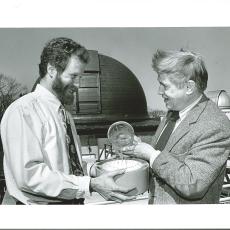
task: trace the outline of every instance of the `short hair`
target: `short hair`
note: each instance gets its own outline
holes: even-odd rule
[[[208,74],[205,65],[204,61],[200,55],[193,52],[181,49],[180,51],[168,51],[158,50],[154,55],[152,60],[152,64],[153,68],[157,73],[159,75],[163,73],[168,74],[173,74],[173,77],[170,78],[171,81],[175,83],[178,87],[186,81],[191,80],[195,82],[196,86],[201,93],[207,88]]]
[[[89,59],[89,54],[87,50],[82,46],[71,39],[63,37],[58,37],[60,38],[55,38],[49,41],[45,46],[42,52],[40,57],[39,72],[40,78],[43,78],[47,73],[47,67],[48,63],[56,68],[59,73],[62,73],[65,69],[68,63],[70,58],[73,54],[77,56],[83,63],[88,63]]]

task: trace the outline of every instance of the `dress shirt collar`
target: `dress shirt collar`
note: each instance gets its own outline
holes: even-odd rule
[[[53,105],[56,111],[58,111],[61,105],[62,105],[59,99],[47,89],[40,84],[37,84],[37,85],[34,92],[40,96],[44,98],[45,98],[45,100]]]
[[[180,120],[183,120],[191,109],[197,104],[198,104],[198,103],[201,99],[203,95],[200,96],[200,97],[184,109],[181,111],[179,111],[179,114]]]

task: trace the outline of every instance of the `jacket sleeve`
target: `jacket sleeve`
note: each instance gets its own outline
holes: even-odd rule
[[[6,166],[13,177],[19,189],[25,192],[44,197],[48,197],[66,199],[72,199],[82,197],[89,189],[90,178],[87,176],[81,176],[69,175],[57,170],[53,170],[49,163],[44,161],[45,152],[42,147],[42,125],[38,125],[37,123],[41,124],[41,122],[37,122],[34,115],[29,111],[24,110],[19,107],[18,108],[7,113],[1,125],[1,133],[4,149]]]
[[[229,130],[217,123],[212,125],[212,127],[207,128],[200,136],[197,141],[191,147],[187,152],[179,155],[163,150],[161,154],[156,158],[152,165],[153,170],[155,174],[161,178],[181,195],[188,199],[194,199],[203,197],[207,191],[210,186],[218,176],[224,168],[229,154],[230,140],[230,134]]]

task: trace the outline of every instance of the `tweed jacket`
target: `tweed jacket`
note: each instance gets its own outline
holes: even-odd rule
[[[170,137],[164,149],[153,162],[152,167],[149,198],[149,204],[173,204],[218,203],[224,178],[226,163],[230,150],[230,122],[225,114],[221,112],[215,103],[210,100],[204,95],[198,104],[194,107],[180,124]],[[154,146],[167,120],[164,118],[158,128],[152,142],[152,146]]]

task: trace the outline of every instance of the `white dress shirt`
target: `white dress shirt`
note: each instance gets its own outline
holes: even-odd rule
[[[179,125],[185,118],[191,110],[201,99],[203,95],[200,96],[200,97],[184,109],[180,111],[179,112],[179,118],[176,122],[175,126],[172,133],[176,130]],[[156,158],[161,152],[162,151],[156,150],[156,154],[152,155],[150,159],[150,166],[152,166],[154,161]]]
[[[70,168],[68,156],[68,148],[66,142],[66,131],[61,118],[60,109],[61,104],[57,97],[45,88],[38,84],[34,92],[28,94],[13,102],[6,111],[2,119],[1,126],[1,134],[4,152],[4,171],[8,193],[18,200],[26,204],[45,204],[49,202],[57,202],[57,199],[68,199],[81,198],[89,194],[89,190],[90,176],[80,176],[70,175]],[[71,121],[73,134],[76,136],[76,130],[72,119]],[[75,137],[75,143],[81,162],[80,150]]]
[[[195,108],[196,103],[197,105],[198,103],[201,99],[203,95],[200,96],[200,97],[191,104],[184,109],[180,111],[179,112],[179,119],[177,120],[174,128],[173,131],[174,132],[179,125],[185,118],[191,110],[194,106]]]

